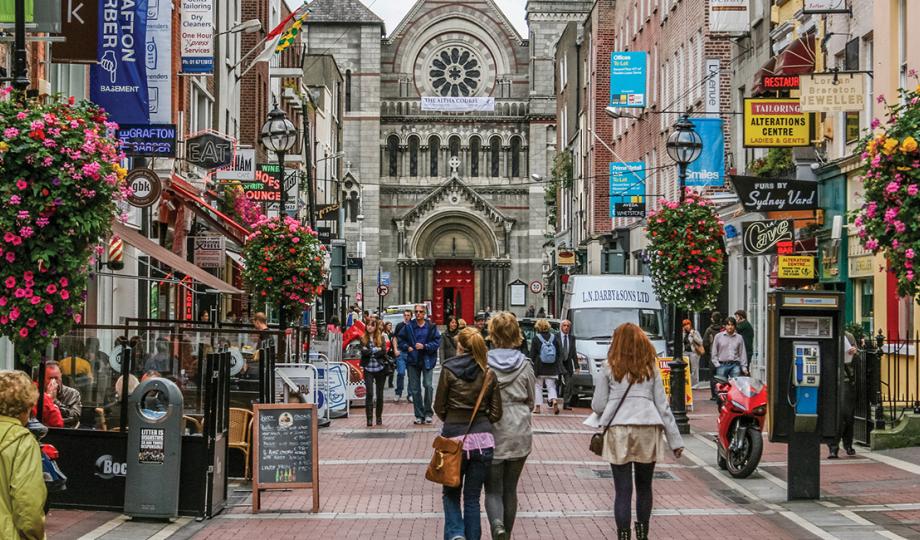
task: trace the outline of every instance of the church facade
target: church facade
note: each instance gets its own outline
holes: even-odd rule
[[[378,271],[390,274],[389,294],[383,305],[431,301],[434,321],[442,323],[452,314],[470,321],[478,310],[510,309],[522,312],[527,304],[543,305],[543,297],[527,292],[523,304],[511,297],[510,283],[541,281],[548,233],[544,185],[532,179],[550,176],[556,139],[553,63],[555,43],[568,21],[581,20],[592,3],[579,1],[527,2],[528,37],[520,36],[493,0],[418,0],[391,34],[387,34],[382,21],[357,0],[314,0],[304,39],[309,54],[332,54],[344,76],[345,176],[340,181],[350,255],[363,256],[364,272],[354,272],[347,290],[353,301],[362,290],[365,309],[377,307],[376,287]],[[471,102],[486,105],[475,110],[451,111]],[[433,106],[422,104],[423,97],[443,98]]]

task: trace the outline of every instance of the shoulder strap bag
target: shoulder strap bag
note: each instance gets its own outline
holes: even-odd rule
[[[491,370],[487,370],[484,375],[482,388],[478,397],[462,440],[458,441],[438,435],[433,442],[434,453],[424,476],[430,481],[449,487],[457,487],[461,485],[461,466],[463,445],[475,419],[486,391],[490,384],[492,374]]]
[[[590,441],[589,448],[593,453],[599,456],[603,455],[604,442],[606,434],[611,426],[613,421],[624,402],[633,384],[631,381],[627,388],[607,424],[601,432],[593,434]]]

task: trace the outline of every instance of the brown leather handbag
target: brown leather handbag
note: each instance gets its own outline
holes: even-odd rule
[[[593,433],[589,444],[589,448],[591,452],[599,456],[603,456],[604,440],[607,432],[611,426],[614,419],[624,402],[633,384],[632,381],[625,391],[611,417],[601,433]]]
[[[492,374],[491,370],[487,370],[483,379],[483,385],[478,397],[465,433],[461,441],[454,440],[438,435],[433,442],[434,453],[425,474],[427,480],[449,487],[457,487],[461,485],[461,466],[463,445],[478,412],[483,398],[490,383]]]

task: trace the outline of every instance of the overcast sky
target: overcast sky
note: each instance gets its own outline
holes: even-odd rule
[[[415,0],[360,0],[385,21],[387,34],[392,33],[403,18],[415,3]],[[526,0],[495,0],[497,4],[504,12],[521,36],[526,37],[527,35],[525,16],[525,8]],[[301,0],[287,0],[288,6],[295,7],[301,5]]]

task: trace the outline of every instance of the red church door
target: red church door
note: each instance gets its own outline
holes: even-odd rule
[[[438,324],[445,324],[451,315],[465,319],[468,324],[472,324],[474,313],[474,303],[475,276],[472,262],[468,260],[463,261],[451,260],[438,260],[434,268],[433,282],[433,320]]]

